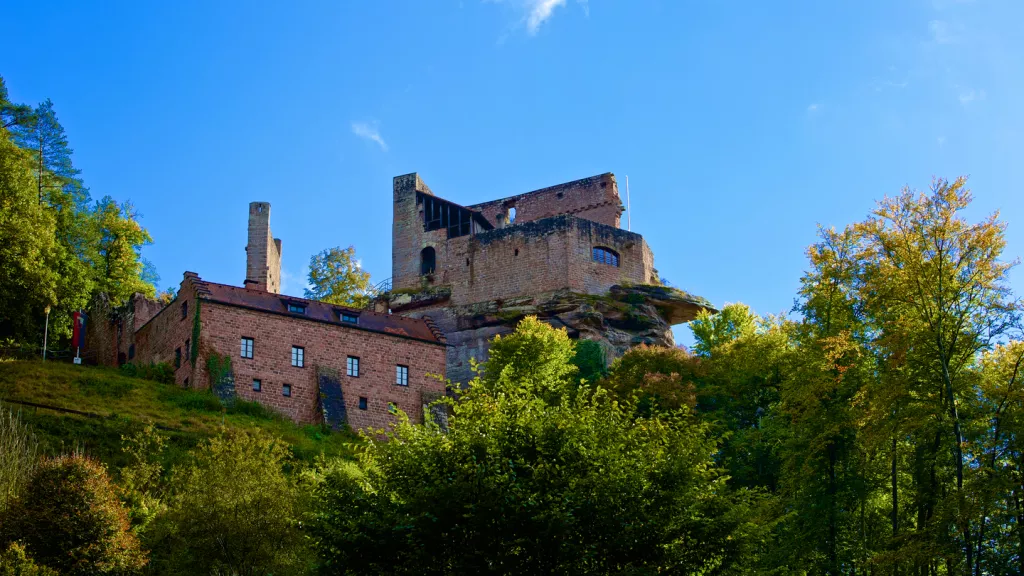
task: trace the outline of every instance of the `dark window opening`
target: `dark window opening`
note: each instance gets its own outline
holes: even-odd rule
[[[242,358],[253,358],[253,348],[254,342],[252,338],[241,337],[240,354]]]
[[[294,367],[304,367],[304,348],[295,346],[293,346],[291,352],[291,365]]]
[[[396,384],[400,386],[408,386],[408,382],[409,372],[408,366],[398,365],[396,367]]]
[[[429,195],[422,195],[425,231],[431,231],[441,229],[446,229],[448,238],[452,238],[470,234],[472,229],[473,212],[468,209]]]
[[[292,303],[288,303],[287,308],[289,313],[305,314],[306,310],[306,306],[304,305]]]
[[[174,367],[176,368],[180,368],[181,364],[181,360],[182,354],[181,348],[176,348],[175,350]]]
[[[514,251],[514,256],[518,256],[519,254],[519,250],[517,247]]]
[[[600,263],[617,267],[620,265],[619,256],[616,252],[604,247],[594,247],[592,250],[592,257],[593,261]]]
[[[562,199],[564,196],[564,192],[558,192],[557,191],[556,196],[558,199]]]
[[[257,379],[253,379],[252,384],[252,390],[255,392],[261,392],[262,388],[262,385],[261,380]]]
[[[282,387],[282,395],[286,397],[291,397],[292,393],[291,385],[289,384],[283,384]]]
[[[125,353],[119,351],[118,355],[117,362],[119,366],[124,365],[126,362],[126,358]]]
[[[423,275],[433,274],[435,272],[436,262],[436,254],[434,248],[428,246],[421,251],[421,270],[420,274]]]
[[[185,319],[187,317],[188,311],[188,301],[186,300],[182,302],[181,311],[181,319]]]
[[[340,315],[342,322],[351,323],[358,323],[358,316],[350,313],[342,312]]]
[[[368,404],[368,399],[365,397],[359,397],[359,399],[358,406],[360,410],[367,410]]]
[[[360,374],[360,359],[357,357],[348,356],[347,359],[347,375],[351,377],[358,377]]]
[[[189,386],[189,378],[187,377],[185,377],[183,383],[185,388],[188,388]]]
[[[191,344],[190,339],[186,339],[184,346],[184,354],[185,358],[189,358],[191,349],[190,344]]]
[[[135,355],[135,345],[133,344],[129,346],[128,353],[128,358],[129,360],[134,359]]]

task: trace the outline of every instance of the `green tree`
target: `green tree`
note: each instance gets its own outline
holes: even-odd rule
[[[147,230],[139,224],[137,214],[131,204],[127,202],[119,204],[108,196],[98,202],[94,211],[98,242],[97,259],[95,266],[97,291],[106,293],[115,306],[123,305],[134,293],[141,293],[148,297],[156,297],[154,284],[143,277],[146,270],[144,261],[141,257],[141,247],[151,243],[152,239]]]
[[[691,322],[689,326],[694,335],[696,341],[694,352],[701,356],[707,356],[717,346],[754,333],[756,326],[756,317],[747,305],[740,303],[726,305],[722,310],[716,313],[712,313],[705,309],[701,310],[696,319]]]
[[[447,434],[434,425],[414,426],[404,416],[386,441],[370,436],[358,463],[336,463],[321,471],[308,528],[327,574],[465,574],[488,573],[574,574],[733,573],[751,558],[756,501],[747,493],[728,490],[725,477],[711,459],[716,447],[704,428],[680,412],[639,419],[631,402],[616,399],[604,390],[575,386],[572,344],[564,332],[527,317],[512,335],[496,339],[482,374],[454,406]]]
[[[301,538],[297,529],[298,504],[295,486],[284,472],[289,459],[288,445],[260,432],[222,434],[203,443],[195,450],[193,462],[174,472],[171,482],[174,489],[164,527],[164,539],[158,543],[170,554],[169,564],[180,573],[233,574],[243,576],[290,573],[302,568]]]
[[[121,504],[103,466],[95,461],[80,455],[68,455],[43,460],[35,470],[25,490],[0,519],[0,547],[5,548],[14,541],[22,541],[28,554],[37,562],[67,575],[128,574],[138,573],[146,563],[146,556],[140,549],[138,540],[130,530],[127,513]]]
[[[369,300],[365,293],[369,286],[370,274],[362,269],[356,256],[354,247],[350,246],[344,249],[337,247],[327,249],[312,256],[309,265],[308,282],[311,287],[306,289],[304,294],[306,298],[344,306],[360,308],[368,304]]]
[[[608,368],[605,352],[600,343],[592,340],[577,340],[575,343],[575,353],[573,359],[573,365],[577,368],[579,377],[589,383],[596,382],[607,374]]]

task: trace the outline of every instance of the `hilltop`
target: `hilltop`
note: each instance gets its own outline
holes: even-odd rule
[[[320,426],[299,426],[256,403],[240,401],[226,409],[211,392],[186,389],[146,379],[127,376],[118,369],[78,366],[55,362],[25,361],[0,361],[0,404],[5,409],[20,411],[22,419],[31,426],[44,453],[53,454],[78,448],[117,469],[124,461],[121,452],[121,437],[141,430],[148,422],[153,424],[170,438],[165,464],[172,465],[181,461],[187,451],[204,439],[216,435],[222,429],[261,429],[282,439],[290,445],[294,456],[299,460],[310,461],[322,453],[328,456],[350,457],[359,437],[347,432],[332,432]]]

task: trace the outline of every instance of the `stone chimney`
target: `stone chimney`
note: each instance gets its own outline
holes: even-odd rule
[[[252,202],[249,206],[248,231],[248,243],[246,247],[247,259],[245,287],[275,293],[280,293],[281,240],[273,238],[270,227],[270,204],[266,202]]]

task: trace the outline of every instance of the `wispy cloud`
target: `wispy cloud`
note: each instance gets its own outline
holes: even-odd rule
[[[521,16],[516,26],[525,26],[528,34],[532,36],[537,34],[543,24],[549,20],[557,8],[566,6],[567,0],[483,0],[486,2],[508,4]],[[589,17],[589,5],[588,0],[576,0],[582,9],[585,15]]]
[[[948,22],[941,20],[931,20],[928,25],[932,41],[938,44],[949,44],[956,43],[958,39]]]
[[[388,150],[388,146],[381,136],[375,123],[359,122],[353,122],[351,126],[352,132],[354,135],[376,142],[384,152]]]
[[[958,97],[961,104],[965,106],[974,101],[979,100],[984,100],[986,95],[985,90],[978,90],[970,89],[968,90],[962,90]]]
[[[301,296],[306,288],[310,287],[306,277],[296,274],[294,274],[283,268],[281,268],[280,288],[281,294]]]
[[[937,143],[940,147],[944,145],[946,141],[946,137],[941,135],[937,137]]]
[[[820,104],[815,102],[807,106],[806,110],[808,114],[814,114],[818,112],[821,108]]]

